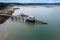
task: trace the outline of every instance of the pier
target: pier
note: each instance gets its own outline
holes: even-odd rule
[[[28,23],[32,23],[43,24],[47,24],[47,23],[40,20],[38,20],[34,18],[35,19],[29,19],[27,22],[28,17],[26,16],[23,17],[19,15],[15,16],[13,16],[9,15],[12,17],[10,17],[12,21],[16,21]]]

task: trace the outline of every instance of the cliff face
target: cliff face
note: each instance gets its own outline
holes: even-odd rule
[[[0,24],[4,23],[9,17],[5,16],[0,16]]]
[[[0,3],[0,11],[1,9],[0,14],[12,15],[12,14],[14,11],[13,7],[8,7],[8,5],[3,3]],[[4,23],[9,17],[10,16],[0,15],[0,24]]]
[[[17,8],[10,7],[12,6],[7,6],[7,7],[0,11],[1,12],[0,15],[0,24],[4,23],[10,16],[6,16],[8,15],[12,15],[16,9]]]

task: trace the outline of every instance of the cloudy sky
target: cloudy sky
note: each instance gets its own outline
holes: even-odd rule
[[[0,0],[0,2],[13,2],[16,3],[14,2],[23,3],[60,3],[60,0]]]

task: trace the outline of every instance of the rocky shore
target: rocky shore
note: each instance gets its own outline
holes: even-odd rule
[[[18,8],[14,8],[10,6],[7,7],[0,11],[0,14],[3,14],[2,16],[0,15],[0,24],[4,23],[9,17],[10,16],[4,16],[4,13],[6,15],[13,15],[11,14],[15,12],[14,11]]]

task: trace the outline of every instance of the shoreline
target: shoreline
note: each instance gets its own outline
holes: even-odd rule
[[[12,15],[17,8],[14,8],[10,6],[0,11],[0,14],[10,15]],[[7,16],[2,15],[4,16],[2,16],[0,15],[0,24],[4,23],[9,17]]]

